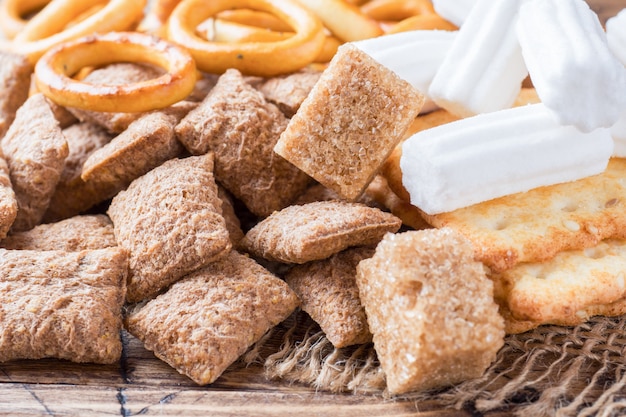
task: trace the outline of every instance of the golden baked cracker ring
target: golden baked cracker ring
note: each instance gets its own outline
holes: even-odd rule
[[[104,33],[114,31],[120,31],[132,29],[141,19],[147,0],[109,0],[104,8],[84,20],[50,36],[35,39],[48,30],[46,24],[56,27],[64,27],[73,20],[73,18],[88,10],[80,0],[54,0],[47,7],[31,19],[27,25],[33,28],[23,37],[29,39],[20,41],[16,40],[2,45],[4,49],[27,56],[30,62],[34,64],[47,51],[58,45],[71,40],[94,33]],[[67,14],[57,15],[56,11]],[[71,13],[72,10],[80,10],[79,12]],[[88,6],[94,6],[92,1]]]
[[[290,32],[294,29],[284,21],[275,16],[270,13],[249,9],[233,9],[231,10],[225,10],[217,14],[217,18],[227,21],[263,28],[279,32]]]
[[[319,16],[324,24],[335,36],[343,41],[356,41],[371,38],[382,35],[383,31],[376,22],[361,12],[359,8],[342,0],[296,0],[301,4],[309,9]]]
[[[446,30],[453,31],[459,29],[455,25],[439,16],[438,14],[428,14],[424,15],[418,15],[410,17],[390,26],[385,32],[389,34],[394,33],[416,30]]]
[[[412,16],[432,14],[436,12],[432,4],[429,0],[373,0],[365,4],[359,9],[367,16],[378,21],[400,21]]]
[[[136,32],[114,32],[105,34],[88,36],[59,46],[46,53],[35,66],[35,81],[39,90],[59,105],[106,112],[141,112],[166,107],[183,99],[192,91],[196,80],[196,71],[194,61],[188,52],[179,46],[153,36]],[[135,62],[148,63],[166,69],[165,74],[151,80],[130,84],[92,84],[70,78],[84,67],[105,65],[116,62]]]
[[[339,39],[332,35],[328,34],[325,38],[324,44],[322,49],[316,58],[315,58],[314,62],[319,63],[328,63],[336,53],[339,47],[343,43]]]
[[[323,25],[315,15],[291,0],[214,0],[210,2],[203,0],[183,0],[174,10],[168,21],[168,38],[188,49],[196,61],[198,68],[202,71],[221,74],[230,68],[235,68],[245,74],[264,76],[271,76],[295,71],[313,62],[322,49],[324,41]],[[206,41],[195,33],[195,29],[200,23],[221,11],[233,8],[245,8],[270,12],[283,20],[293,28],[295,34],[287,39],[274,42],[223,43]]]
[[[138,31],[156,34],[162,37],[166,32],[166,23],[175,7],[182,1],[180,0],[151,0],[149,8],[144,18],[139,24]]]
[[[0,28],[6,37],[6,38],[11,39],[15,37],[24,27],[28,21],[24,17],[29,14],[32,14],[46,6],[52,0],[4,0],[0,2]]]
[[[286,32],[279,32],[258,27],[219,19],[210,18],[197,27],[196,32],[208,41],[215,42],[228,42],[232,43],[253,42],[274,42],[284,40],[294,35],[292,31]]]

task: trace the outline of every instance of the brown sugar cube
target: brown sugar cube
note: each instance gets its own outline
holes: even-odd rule
[[[96,84],[107,84],[111,85],[130,84],[146,81],[160,76],[161,72],[158,68],[153,66],[134,63],[114,63],[101,68],[95,69],[84,78],[85,82]],[[104,128],[109,132],[113,134],[118,134],[122,132],[135,120],[142,116],[145,113],[100,112],[70,107],[66,108],[81,121],[94,123]]]
[[[291,118],[297,111],[304,100],[306,98],[321,75],[321,71],[314,71],[304,70],[296,73],[271,78],[259,85],[257,89],[263,93],[267,100],[275,104],[287,117]]]
[[[238,358],[270,329],[288,317],[298,305],[299,301],[287,284],[244,255],[232,251],[225,259],[213,263],[187,276],[171,286],[168,290],[129,315],[126,320],[126,328],[144,343],[147,348],[182,374],[186,375],[200,385],[211,384]]]
[[[401,220],[390,214],[362,204],[333,200],[335,201],[323,201],[291,206],[274,213],[249,230],[241,243],[244,248],[253,255],[272,261],[301,264],[311,261],[325,259],[336,253],[353,246],[365,246],[377,244],[387,232],[395,232],[401,227]]]
[[[2,240],[7,234],[17,215],[18,207],[16,197],[11,185],[9,174],[9,169],[4,158],[1,147],[0,148],[0,240]]]
[[[122,352],[120,333],[122,326],[122,312],[128,263],[126,252],[118,247],[80,252],[10,250],[0,249],[0,362],[22,359],[56,358],[79,362],[89,362],[111,364],[119,360]]]
[[[128,188],[115,196],[109,206],[108,213],[113,222],[118,245],[128,250],[130,255],[130,275],[128,284],[127,301],[134,302],[154,296],[162,289],[189,273],[209,263],[224,257],[231,249],[228,231],[221,213],[221,203],[213,175],[213,154],[206,154],[201,156],[170,160],[134,181]]]
[[[243,202],[248,209],[257,216],[264,217],[290,204],[306,187],[310,180],[308,176],[272,151],[281,133],[289,122],[276,106],[267,102],[261,93],[248,84],[237,70],[231,69],[221,76],[217,84],[198,107],[187,115],[176,128],[177,137],[192,154],[201,154],[211,151],[215,153],[215,177],[234,196]]]
[[[0,139],[4,136],[15,117],[17,109],[27,100],[29,91],[31,74],[33,70],[32,66],[24,56],[0,51],[0,90],[2,93],[0,95]]]
[[[161,111],[147,114],[132,122],[128,128],[109,143],[89,155],[83,166],[81,177],[85,182],[92,181],[96,183],[115,184],[118,191],[127,187],[132,181],[168,160],[181,156],[184,149],[174,136],[174,127],[177,121],[175,117],[166,114]]]
[[[374,346],[385,374],[389,393],[396,394],[447,386],[482,375],[495,358],[497,352],[504,343],[504,323],[493,297],[493,284],[486,276],[482,264],[473,260],[473,250],[469,241],[450,229],[429,229],[387,235],[378,246],[374,256],[361,262],[357,268],[357,279],[361,300],[367,314],[369,327],[373,335]]]
[[[424,96],[404,80],[353,45],[343,44],[331,62],[291,120],[273,150],[322,184],[334,190],[343,197],[350,200],[356,199],[362,192],[400,140],[423,105]]]
[[[0,248],[16,250],[39,250],[43,251],[54,250],[61,250],[71,252],[93,249],[101,249],[117,246],[112,223],[108,217],[101,215],[89,215],[77,216],[54,223],[42,224],[27,231],[13,233],[5,239],[0,241]]]
[[[65,164],[65,160],[69,153],[68,145],[56,120],[46,100],[42,94],[37,94],[32,96],[18,109],[15,120],[7,132],[1,143],[9,169],[11,182],[18,202],[18,213],[11,230],[16,231],[28,230],[40,223],[49,204],[52,196],[59,181]]]
[[[358,288],[356,284],[356,268],[360,261],[371,257],[374,253],[374,249],[370,247],[362,247],[349,249],[334,255],[327,259],[293,267],[285,277],[286,281],[301,301],[301,308],[310,315],[312,319],[318,323],[329,341],[337,348],[370,342],[372,337],[368,327],[365,312],[360,301]]]
[[[80,122],[63,129],[63,135],[68,143],[69,151],[62,174],[43,219],[44,222],[54,222],[74,216],[87,210],[98,203],[112,197],[118,190],[113,187],[106,187],[93,183],[86,183],[81,179],[81,175],[84,163],[91,154],[111,141],[112,136],[100,126],[86,122]]]

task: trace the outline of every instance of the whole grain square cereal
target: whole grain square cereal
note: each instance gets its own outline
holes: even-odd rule
[[[78,252],[11,250],[0,249],[0,362],[21,359],[57,358],[78,362],[90,362],[108,364],[118,361],[122,352],[120,333],[122,326],[122,311],[128,267],[127,253],[119,247]],[[54,273],[49,272],[54,266]]]
[[[293,117],[304,100],[308,95],[321,76],[321,71],[302,70],[291,74],[281,76],[271,77],[260,84],[257,89],[263,93],[267,100],[273,103],[289,118]]]
[[[211,384],[241,355],[270,329],[288,317],[299,304],[298,298],[289,288],[286,283],[246,256],[232,250],[227,257],[190,274],[174,284],[164,293],[133,311],[126,319],[126,328],[143,342],[146,348],[153,351],[155,355],[200,385]]]
[[[118,245],[128,250],[130,255],[130,273],[128,285],[127,301],[134,302],[154,296],[161,290],[190,272],[226,256],[231,249],[228,231],[222,214],[221,203],[213,174],[213,154],[204,155],[168,161],[132,182],[129,187],[114,197],[108,209],[108,213],[113,222]]]
[[[0,148],[0,240],[2,240],[7,234],[17,215],[18,207],[17,201],[10,180],[9,173],[9,169],[4,158],[1,147]]]
[[[26,102],[18,109],[15,119],[1,142],[8,166],[12,185],[18,202],[18,213],[11,230],[16,231],[27,230],[40,223],[49,204],[52,196],[59,181],[69,152],[68,145],[46,99],[39,93],[28,98]]]
[[[268,102],[261,93],[248,84],[239,71],[232,69],[225,72],[201,104],[187,115],[176,128],[177,137],[192,154],[202,154],[211,150],[215,155],[215,175],[218,182],[237,198],[242,201],[251,212],[262,218],[290,204],[306,187],[311,180],[308,176],[281,157],[275,154],[273,149],[281,133],[289,122],[276,106]]]
[[[360,261],[371,257],[374,253],[374,247],[359,247],[345,250],[326,259],[295,266],[285,275],[285,280],[301,301],[301,308],[310,315],[313,320],[318,323],[329,341],[337,348],[370,342],[372,338],[365,313],[360,301],[358,288],[356,284],[356,268]]]
[[[487,277],[481,263],[474,261],[472,245],[459,234],[449,229],[428,229],[387,235],[377,247],[373,257],[360,262],[357,268],[357,283],[362,303],[365,309],[376,352],[385,373],[389,392],[395,394],[446,386],[480,376],[496,357],[497,352],[504,343],[504,323],[493,297],[493,284]]]
[[[117,246],[112,223],[106,215],[99,214],[95,215],[84,215],[76,216],[54,223],[41,224],[27,231],[13,233],[3,240],[0,239],[0,248],[16,250],[40,250],[44,251],[59,250],[73,252],[92,249],[101,249]]]
[[[369,207],[364,204],[333,200],[290,206],[267,217],[247,232],[241,244],[250,254],[272,261],[300,264],[316,260],[325,259],[336,253],[353,246],[364,246],[377,244],[387,232],[395,232],[401,227],[401,220],[396,217],[377,208]]]
[[[405,133],[423,105],[424,96],[407,82],[351,44],[344,44],[338,50],[331,62],[291,120],[274,148],[275,152],[279,154],[322,184],[334,190],[345,199],[354,200],[360,195]]]
[[[7,52],[0,51],[0,91],[3,91],[0,95],[0,139],[2,138],[15,118],[17,109],[27,100],[29,91],[31,74],[33,70],[32,66],[24,56]]]

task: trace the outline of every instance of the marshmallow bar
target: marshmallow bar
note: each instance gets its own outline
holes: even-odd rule
[[[420,92],[426,93],[434,76],[451,46],[457,32],[453,31],[433,30],[418,30],[386,35],[357,42],[353,44],[380,63],[393,71],[399,76],[408,82]],[[426,101],[420,113],[425,113],[436,108],[435,104],[426,97]]]
[[[626,158],[626,111],[611,128],[611,134],[613,138],[614,142],[614,151],[613,156],[622,158]]]
[[[477,0],[432,0],[433,6],[437,14],[459,27],[461,27]]]
[[[447,212],[502,196],[525,191],[541,186],[571,181],[603,172],[613,151],[613,142],[609,129],[598,129],[590,133],[584,133],[572,126],[561,126],[554,118],[552,113],[542,104],[534,104],[475,116],[416,133],[403,143],[400,163],[403,184],[410,195],[410,203],[428,214]]]
[[[460,117],[465,117],[511,107],[521,88],[521,84],[527,73],[514,28],[514,24],[517,18],[519,6],[523,0],[478,0],[472,9],[435,76],[431,84],[428,94],[439,106]]]
[[[606,34],[609,48],[618,59],[626,66],[626,9],[623,10],[613,17],[607,20],[606,25]]]
[[[543,103],[555,113],[559,122],[563,124],[571,124],[587,132],[599,127],[611,127],[626,109],[626,69],[609,50],[606,35],[597,16],[583,0],[529,0],[520,7],[517,31],[524,58],[537,93]]]

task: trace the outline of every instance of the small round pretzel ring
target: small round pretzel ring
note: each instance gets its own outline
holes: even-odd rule
[[[433,5],[429,0],[373,0],[363,5],[360,9],[363,13],[369,17],[378,21],[400,21],[412,16],[434,14],[435,12]]]
[[[194,58],[199,69],[206,72],[221,74],[230,68],[235,68],[245,74],[264,76],[272,76],[292,72],[304,67],[314,61],[322,49],[325,38],[321,21],[312,13],[290,0],[214,0],[210,2],[203,0],[183,0],[174,10],[167,23],[169,39],[188,49]],[[272,13],[292,27],[295,34],[287,39],[271,42],[258,42],[224,43],[206,41],[195,33],[196,28],[200,23],[222,11],[233,8],[246,8]]]
[[[183,99],[192,91],[196,81],[196,71],[195,64],[190,54],[181,47],[150,35],[136,32],[114,32],[100,35],[91,35],[59,46],[46,53],[35,66],[35,82],[39,91],[60,105],[106,112],[142,112],[166,107]],[[147,81],[130,84],[92,84],[70,78],[84,67],[92,66],[97,67],[115,62],[135,62],[148,63],[165,69],[165,74]]]
[[[219,19],[210,18],[197,27],[196,32],[208,41],[215,42],[241,43],[244,42],[273,42],[287,39],[295,34],[291,31],[285,32],[279,32],[255,26]]]
[[[48,0],[4,0],[0,2],[0,27],[6,38],[12,39],[23,29],[27,22],[27,21],[24,17],[41,9],[51,2]]]
[[[406,18],[395,24],[390,26],[386,33],[388,34],[416,30],[444,30],[453,31],[458,29],[455,25],[439,16],[438,14],[427,14],[423,15],[418,15]]]
[[[267,29],[278,32],[290,32],[294,29],[284,21],[270,13],[249,9],[234,9],[230,10],[225,10],[217,14],[217,17],[222,20]]]
[[[20,34],[5,47],[9,50],[26,56],[33,65],[45,52],[58,45],[71,40],[94,33],[102,33],[132,29],[141,19],[147,0],[108,0],[104,7],[81,22],[74,22],[75,18],[88,11],[95,3],[76,0],[54,0],[43,9],[28,22]],[[103,0],[96,3],[105,2]]]

